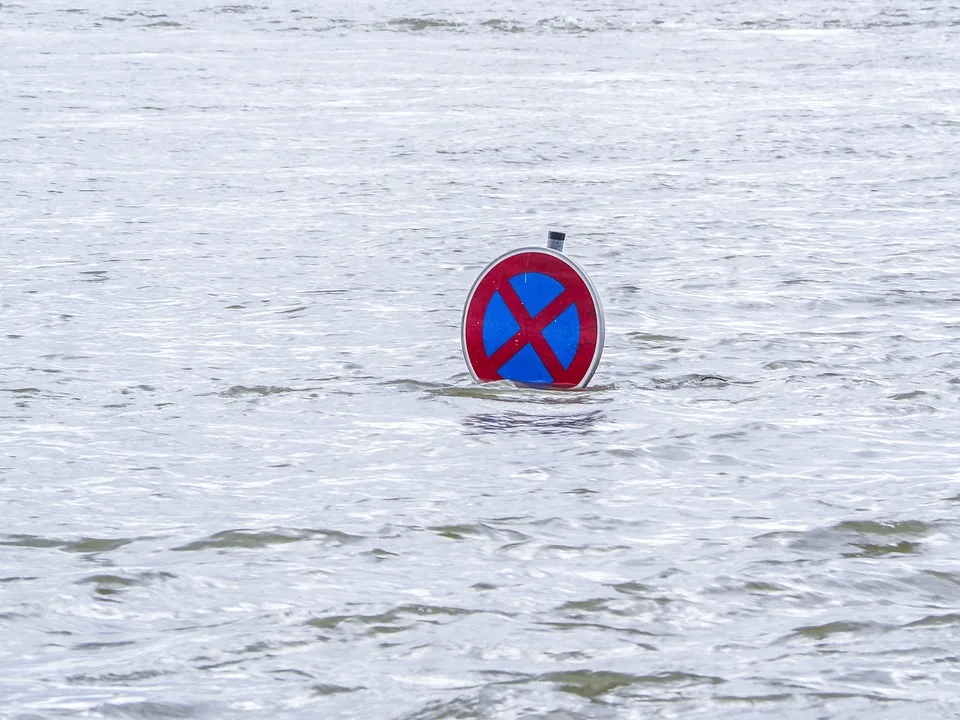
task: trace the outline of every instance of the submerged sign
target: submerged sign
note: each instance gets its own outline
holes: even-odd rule
[[[462,342],[467,366],[477,381],[511,380],[515,382],[561,388],[583,388],[590,381],[599,362],[604,341],[604,324],[598,294],[583,270],[559,252],[551,249],[523,248],[508,253],[494,260],[478,277],[468,296],[463,315]]]

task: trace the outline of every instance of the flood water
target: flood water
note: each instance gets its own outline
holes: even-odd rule
[[[202,0],[2,0],[0,25],[0,718],[360,718],[364,720],[698,718],[960,718],[960,7],[956,3],[720,2],[441,3],[428,0],[366,4],[281,0],[226,6]],[[472,282],[489,260],[517,246],[544,246],[548,229],[567,232],[566,253],[588,272],[606,308],[606,350],[589,388],[565,393],[472,382],[460,353],[460,312]]]

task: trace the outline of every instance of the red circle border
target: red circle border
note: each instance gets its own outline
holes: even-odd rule
[[[463,311],[461,341],[467,366],[476,381],[483,382],[502,380],[497,367],[492,367],[483,345],[482,335],[484,314],[495,292],[516,275],[528,272],[540,272],[557,280],[572,297],[571,302],[577,309],[580,320],[580,335],[578,347],[569,365],[559,378],[554,375],[554,382],[546,386],[560,388],[584,388],[591,379],[599,363],[604,341],[604,326],[602,310],[598,293],[582,269],[567,257],[555,251],[542,248],[522,248],[507,253],[492,261],[479,275],[469,293]]]

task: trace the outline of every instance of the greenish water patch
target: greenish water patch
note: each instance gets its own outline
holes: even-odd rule
[[[599,671],[581,670],[579,671],[557,672],[540,675],[538,679],[558,684],[562,691],[593,700],[616,690],[636,685],[645,686],[663,686],[718,685],[726,682],[723,678],[697,675],[683,672],[665,672],[648,675],[638,675],[609,671]]]
[[[274,531],[260,531],[237,529],[218,532],[206,538],[172,548],[173,551],[188,552],[215,549],[255,549],[298,542],[320,540],[339,545],[360,542],[366,538],[334,530],[318,529],[278,529]]]
[[[836,621],[820,625],[798,627],[787,637],[817,640],[825,640],[841,634],[863,634],[876,632],[883,628],[875,623],[851,621]]]
[[[420,18],[414,17],[404,17],[388,21],[387,25],[392,29],[416,32],[422,32],[428,30],[458,30],[462,28],[464,24],[444,19],[424,17]]]
[[[94,554],[108,552],[123,547],[143,538],[82,538],[75,540],[66,540],[28,535],[9,535],[0,541],[0,546],[8,546],[38,548],[56,548],[65,552],[87,554]]]

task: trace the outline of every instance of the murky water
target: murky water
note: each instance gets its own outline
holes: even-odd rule
[[[557,718],[957,718],[960,682],[960,305],[960,5],[943,3],[720,2],[513,4],[286,2],[215,7],[199,0],[2,2],[0,14],[0,716],[7,718]],[[566,252],[589,271],[607,309],[607,349],[590,389],[563,393],[471,384],[459,350],[460,311],[471,282],[490,259],[516,246],[544,244],[549,228],[568,232]]]

